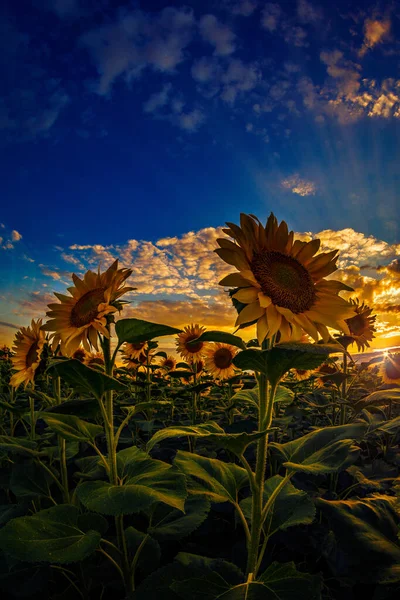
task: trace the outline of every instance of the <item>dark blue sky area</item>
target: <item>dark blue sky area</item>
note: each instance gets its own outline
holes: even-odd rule
[[[395,3],[286,1],[238,0],[181,3],[154,1],[139,2],[96,0],[7,0],[1,9],[0,44],[0,116],[2,177],[0,181],[1,219],[10,228],[23,232],[25,240],[40,249],[41,244],[111,244],[133,239],[153,240],[235,220],[240,211],[256,213],[263,218],[272,210],[302,232],[351,227],[394,243],[398,237],[398,180],[400,104],[399,53],[399,11]]]

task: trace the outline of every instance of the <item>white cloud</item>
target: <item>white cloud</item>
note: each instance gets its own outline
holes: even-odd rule
[[[98,93],[103,95],[109,92],[115,80],[123,74],[128,82],[141,75],[144,69],[151,68],[157,71],[174,73],[177,66],[185,60],[185,49],[192,39],[194,28],[194,18],[192,9],[183,7],[181,8],[167,7],[159,12],[149,13],[139,10],[124,13],[115,23],[101,26],[83,35],[81,41],[89,50],[96,64],[100,77],[97,88]]]
[[[227,56],[231,54],[235,51],[235,41],[236,35],[227,25],[223,24],[213,15],[208,14],[201,17],[199,24],[200,32],[204,40],[214,46],[214,55],[219,56]]]
[[[151,95],[147,101],[143,104],[143,108],[144,112],[149,113],[155,112],[155,111],[164,106],[168,103],[170,95],[172,88],[172,83],[168,83],[163,86],[161,90]]]
[[[292,191],[292,193],[302,196],[314,195],[316,191],[316,187],[315,183],[309,180],[302,178],[297,174],[295,174],[281,181],[281,184],[284,188]]]

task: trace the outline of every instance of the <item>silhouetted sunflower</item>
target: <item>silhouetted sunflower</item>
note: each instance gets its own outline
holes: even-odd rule
[[[400,353],[388,353],[384,358],[382,362],[379,367],[378,374],[382,379],[384,383],[389,383],[387,384],[395,383],[400,384]]]
[[[346,320],[350,332],[350,336],[344,336],[338,340],[342,343],[349,345],[351,343],[355,342],[357,346],[358,351],[364,351],[366,347],[370,346],[369,342],[374,338],[375,330],[374,321],[375,323],[376,316],[370,316],[373,309],[368,306],[364,303],[360,304],[358,299],[354,300],[350,298],[350,302],[355,309],[356,315]]]
[[[280,331],[280,341],[298,341],[304,331],[317,341],[320,335],[325,341],[329,339],[328,327],[350,334],[345,320],[354,316],[354,307],[337,294],[342,290],[353,290],[341,282],[323,279],[336,270],[337,250],[316,255],[320,246],[320,240],[316,239],[309,242],[295,240],[293,231],[289,232],[285,220],[278,225],[276,217],[271,213],[265,228],[254,215],[241,214],[241,227],[227,222],[229,228],[222,230],[236,241],[218,239],[219,248],[214,251],[227,263],[236,267],[239,272],[228,275],[220,281],[220,285],[240,288],[232,297],[246,306],[239,312],[236,325],[248,325],[257,322],[257,336],[259,343]]]
[[[174,369],[175,369],[176,363],[177,362],[173,356],[169,355],[165,358],[162,358],[160,363],[159,366],[170,371]]]
[[[31,325],[27,327],[22,327],[16,334],[13,349],[14,355],[12,358],[13,368],[18,371],[10,378],[10,386],[17,387],[23,382],[25,388],[29,382],[33,385],[35,372],[40,363],[40,357],[45,341],[45,333],[41,329],[43,319],[31,320]]]
[[[147,352],[146,351],[148,347],[148,342],[144,341],[145,342],[129,343],[125,343],[125,345],[123,351],[123,355],[132,359],[138,359],[141,353]]]
[[[214,379],[228,379],[235,374],[235,369],[233,363],[233,358],[237,355],[238,349],[231,345],[217,342],[208,347],[205,352],[205,367],[208,373],[211,374]]]
[[[45,331],[53,332],[53,348],[59,341],[61,345],[61,350],[64,355],[70,356],[78,348],[81,343],[89,353],[93,346],[98,352],[98,334],[109,337],[108,331],[106,327],[107,321],[106,316],[116,311],[122,306],[117,300],[127,292],[136,288],[124,287],[124,282],[133,272],[129,269],[118,269],[118,259],[103,274],[94,272],[89,270],[84,276],[83,281],[73,273],[72,278],[75,286],[68,288],[70,296],[54,293],[61,302],[47,305],[51,309],[46,313],[51,319],[41,328]]]

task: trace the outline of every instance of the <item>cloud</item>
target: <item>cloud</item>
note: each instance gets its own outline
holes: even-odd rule
[[[79,11],[79,0],[50,0],[50,5],[52,9],[60,18],[68,17],[72,15],[76,15]]]
[[[99,94],[104,95],[110,91],[115,80],[123,75],[128,83],[133,79],[140,77],[144,70],[149,68],[155,71],[173,74],[179,64],[185,60],[185,49],[192,39],[194,28],[194,18],[192,9],[185,7],[179,8],[167,7],[159,12],[149,13],[139,10],[125,11],[115,23],[103,25],[81,36],[81,42],[89,51],[95,63],[100,76],[96,89]]]
[[[321,21],[323,17],[321,9],[315,5],[314,6],[306,0],[298,0],[297,5],[297,14],[300,21],[304,23],[311,24],[317,24]]]
[[[214,46],[214,55],[219,56],[227,56],[231,54],[235,51],[235,41],[236,35],[227,25],[223,24],[213,15],[209,14],[202,16],[199,22],[199,28],[201,36],[205,41]]]
[[[258,0],[234,0],[226,4],[228,7],[232,14],[247,17],[253,14],[256,9],[258,5]]]
[[[275,3],[267,3],[262,11],[262,16],[261,23],[262,27],[271,33],[276,31],[283,15],[282,11],[279,5]]]
[[[172,95],[172,85],[167,82],[160,91],[151,95],[143,105],[143,109],[145,113],[150,114],[155,118],[161,120],[166,120],[188,133],[196,132],[206,120],[206,116],[203,110],[199,107],[195,107],[191,109],[185,108],[186,104],[181,95]]]
[[[316,186],[314,182],[301,178],[297,173],[281,181],[281,185],[285,188],[292,191],[292,193],[297,194],[301,196],[315,195],[316,190]]]
[[[22,239],[22,235],[16,230],[13,230],[11,233],[11,237],[13,242],[20,241]]]
[[[153,93],[149,98],[143,105],[143,109],[145,113],[150,113],[154,112],[163,107],[168,103],[170,97],[170,93],[172,89],[172,83],[166,83],[159,92]]]
[[[19,328],[19,326],[12,323],[7,322],[3,321],[0,321],[0,326],[7,327],[9,328],[18,330]]]
[[[391,28],[391,23],[390,19],[381,20],[375,19],[366,19],[364,26],[364,42],[362,47],[359,52],[359,54],[362,58],[368,51],[378,44],[386,40],[389,36]]]

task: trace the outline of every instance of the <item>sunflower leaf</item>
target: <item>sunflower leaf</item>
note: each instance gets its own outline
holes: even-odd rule
[[[117,334],[120,346],[123,342],[134,343],[139,343],[148,341],[160,337],[178,334],[182,330],[168,326],[134,318],[130,318],[128,319],[120,319],[115,325],[115,330]]]
[[[55,361],[48,367],[47,371],[54,372],[68,383],[75,389],[84,391],[87,393],[92,393],[99,400],[107,390],[125,391],[128,389],[126,385],[119,381],[99,371],[93,369],[85,365],[78,360],[74,359],[68,360],[63,360]]]
[[[73,415],[51,413],[47,412],[42,412],[38,415],[46,422],[48,426],[64,439],[72,441],[94,441],[95,437],[103,433],[103,427],[85,421]]]
[[[395,389],[390,389],[378,391],[372,393],[362,398],[354,404],[354,409],[358,412],[364,408],[368,406],[374,405],[376,406],[389,404],[390,402],[395,403],[400,403],[400,389],[394,388]]]
[[[10,556],[19,560],[29,562],[42,562],[66,564],[80,561],[93,553],[100,543],[101,535],[98,531],[90,530],[85,532],[78,526],[79,510],[74,506],[65,504],[52,507],[41,511],[31,516],[15,518],[6,524],[0,531],[0,548]]]
[[[238,336],[228,333],[215,330],[211,330],[203,333],[198,338],[194,339],[187,343],[188,346],[196,344],[200,342],[216,342],[228,344],[239,348],[245,351],[246,347],[245,342]]]
[[[147,450],[150,451],[154,445],[164,439],[185,436],[189,436],[205,438],[214,443],[219,447],[229,450],[238,456],[242,455],[247,446],[253,442],[266,435],[270,430],[265,430],[261,432],[257,432],[250,434],[244,432],[236,434],[227,434],[215,421],[195,426],[182,426],[165,428],[155,433],[147,445]]]

